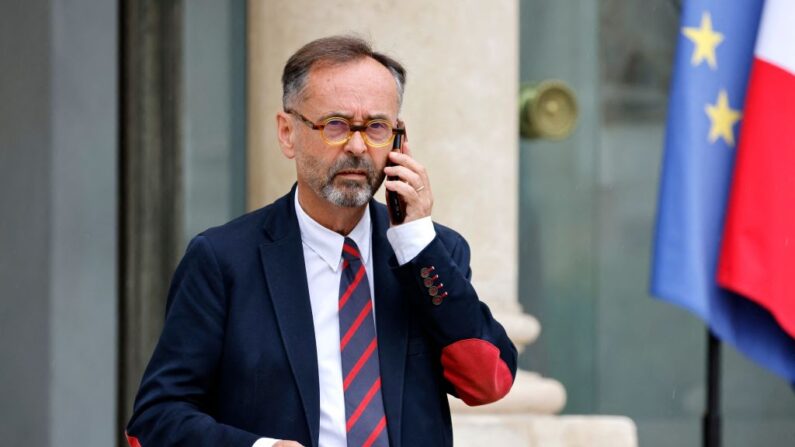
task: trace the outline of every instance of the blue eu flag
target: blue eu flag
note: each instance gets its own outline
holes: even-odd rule
[[[680,305],[702,318],[716,335],[752,359],[791,382],[795,382],[795,341],[779,327],[768,312],[753,302],[719,287],[716,278],[720,244],[747,81],[753,58],[754,46],[762,8],[762,0],[735,2],[698,0],[684,2],[670,95],[664,157],[659,199],[652,278],[652,293],[662,299]]]

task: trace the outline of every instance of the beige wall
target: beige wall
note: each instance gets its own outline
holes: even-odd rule
[[[474,280],[483,298],[496,309],[512,310],[518,307],[516,293],[517,229],[517,178],[518,4],[516,0],[485,2],[481,0],[439,1],[412,0],[392,1],[352,0],[313,1],[305,0],[249,0],[249,208],[259,207],[284,194],[293,183],[295,175],[293,163],[282,156],[276,142],[274,117],[281,104],[280,74],[286,59],[302,45],[315,38],[340,33],[355,33],[372,41],[376,49],[394,55],[409,71],[402,116],[406,123],[413,153],[428,169],[435,197],[434,220],[453,227],[464,235],[472,245]],[[383,202],[383,190],[376,197]]]

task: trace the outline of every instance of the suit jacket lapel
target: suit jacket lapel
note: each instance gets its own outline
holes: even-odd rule
[[[388,432],[391,445],[397,446],[401,445],[401,421],[408,327],[408,314],[407,303],[401,292],[400,282],[395,270],[397,264],[393,250],[386,237],[386,231],[389,225],[384,207],[371,201],[370,206],[373,229],[372,234],[372,250],[374,274],[374,296],[379,355],[382,384],[382,393],[388,424]]]
[[[318,365],[313,320],[305,270],[301,238],[294,207],[295,186],[291,193],[274,203],[266,221],[264,228],[269,240],[260,246],[260,252],[263,269],[284,345],[299,391],[312,439],[312,445],[317,447],[319,432],[319,392]]]

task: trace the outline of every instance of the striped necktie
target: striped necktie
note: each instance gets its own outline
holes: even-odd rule
[[[381,388],[380,370],[372,304],[367,276],[358,248],[353,240],[345,238],[342,254],[343,260],[343,269],[340,285],[339,314],[341,359],[346,417],[347,447],[389,446]]]

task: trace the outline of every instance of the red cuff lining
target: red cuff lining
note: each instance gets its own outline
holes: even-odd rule
[[[454,387],[459,397],[468,405],[473,406],[487,404],[498,400],[507,394],[513,383],[513,377],[507,365],[500,357],[498,348],[485,340],[472,338],[458,341],[447,346],[442,351],[441,361],[444,371],[444,376]]]
[[[131,436],[125,432],[125,435],[127,440],[130,447],[142,447],[139,441],[136,437],[132,436]]]

